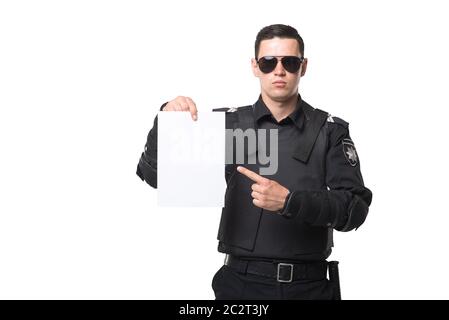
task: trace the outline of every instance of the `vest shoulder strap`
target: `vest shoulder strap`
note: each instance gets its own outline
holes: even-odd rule
[[[293,157],[296,159],[305,163],[307,162],[309,158],[314,145],[316,141],[322,126],[326,123],[328,117],[328,113],[322,110],[313,108],[308,104],[303,100],[303,110],[306,114],[306,118],[310,118],[306,121],[303,133],[300,137],[295,150]]]
[[[254,105],[247,105],[249,106],[245,106],[237,108],[236,107],[237,120],[234,126],[234,128],[240,128],[244,131],[250,128],[255,129],[255,120],[253,111],[254,107]]]

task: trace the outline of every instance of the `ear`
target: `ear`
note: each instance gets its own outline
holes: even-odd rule
[[[301,65],[301,73],[300,75],[301,77],[305,75],[307,69],[308,59],[306,58],[305,57]]]
[[[254,58],[252,58],[251,61],[251,68],[253,73],[255,77],[259,77],[259,70],[256,59]]]

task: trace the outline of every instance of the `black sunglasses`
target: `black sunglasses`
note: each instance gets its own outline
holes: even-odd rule
[[[283,56],[280,60],[285,70],[291,73],[297,73],[300,68],[301,64],[304,60],[304,57],[290,56]],[[275,56],[264,56],[257,60],[258,65],[260,70],[264,73],[269,73],[273,71],[276,67],[279,59]]]

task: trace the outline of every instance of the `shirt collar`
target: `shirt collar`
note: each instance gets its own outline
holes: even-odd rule
[[[305,116],[303,110],[301,106],[303,101],[300,95],[298,93],[298,98],[296,106],[294,111],[288,116],[292,121],[298,127],[301,131],[304,125]],[[273,115],[264,102],[261,95],[260,95],[258,100],[255,104],[254,115],[256,122],[259,122],[259,120],[267,116]]]

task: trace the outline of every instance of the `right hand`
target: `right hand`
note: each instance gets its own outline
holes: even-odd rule
[[[178,97],[173,100],[172,100],[166,104],[166,106],[161,110],[164,111],[189,111],[191,115],[193,120],[196,121],[197,119],[197,110],[196,105],[192,99],[188,97],[180,96],[178,96]]]

